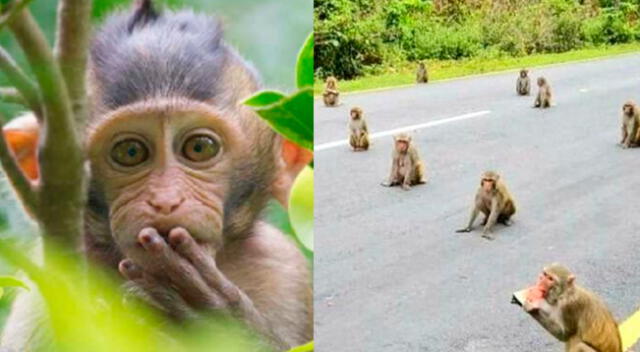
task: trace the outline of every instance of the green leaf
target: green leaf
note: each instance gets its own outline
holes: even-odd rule
[[[314,349],[314,341],[309,342],[309,343],[295,347],[287,351],[288,352],[306,352],[313,351]]]
[[[277,102],[285,97],[285,95],[279,92],[275,91],[265,91],[258,92],[258,93],[244,101],[243,105],[244,104],[253,107],[262,107],[273,104]]]
[[[288,97],[283,98],[276,103],[263,108],[256,108],[255,110],[262,118],[266,120],[273,129],[291,141],[309,150],[313,150],[313,88],[305,88]]]
[[[313,58],[314,54],[314,39],[312,32],[307,38],[303,46],[298,55],[296,71],[297,88],[301,88],[313,85],[314,81],[314,62]]]
[[[313,250],[314,233],[313,230],[314,210],[313,212],[314,202],[313,169],[307,166],[297,177],[292,187],[289,202],[289,213],[291,224],[300,242],[309,250]]]
[[[23,281],[11,276],[0,276],[0,287],[21,287],[26,289],[29,290],[29,287]]]

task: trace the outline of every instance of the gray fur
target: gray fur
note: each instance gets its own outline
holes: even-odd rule
[[[116,14],[110,17],[96,34],[91,49],[91,58],[94,77],[99,84],[102,91],[102,104],[109,109],[113,109],[149,98],[178,96],[201,101],[209,101],[216,98],[224,100],[218,104],[232,103],[229,94],[224,94],[224,87],[221,81],[225,67],[230,61],[241,60],[222,40],[222,29],[219,21],[211,17],[195,13],[189,10],[158,13],[149,5],[142,1],[133,12]],[[246,72],[251,76],[255,79],[253,72]]]

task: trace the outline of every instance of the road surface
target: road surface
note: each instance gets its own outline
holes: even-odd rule
[[[623,150],[619,147],[621,106],[628,98],[640,102],[640,53],[602,60],[568,64],[531,70],[532,82],[540,75],[547,77],[555,94],[555,106],[547,110],[532,109],[534,95],[522,98],[515,93],[516,72],[497,74],[374,92],[343,95],[341,107],[326,108],[316,99],[315,114],[316,151],[315,160],[315,335],[317,351],[463,351],[476,352],[561,351],[563,347],[518,307],[510,304],[511,292],[533,284],[544,264],[556,261],[566,264],[577,274],[577,282],[598,293],[607,303],[618,320],[622,321],[640,309],[640,149]],[[465,225],[481,172],[489,168],[501,172],[519,207],[512,227],[496,226],[494,242],[482,239],[480,229],[466,235],[453,232]],[[389,172],[392,139],[389,131],[418,125],[414,138],[427,165],[429,183],[407,191],[379,186]],[[371,131],[377,135],[369,152],[352,152],[344,143],[349,109],[355,105],[363,107]]]

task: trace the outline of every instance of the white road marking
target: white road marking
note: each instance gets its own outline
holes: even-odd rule
[[[488,110],[470,113],[448,118],[407,126],[385,131],[369,134],[370,139],[393,135],[398,133],[417,130],[436,126],[444,124],[468,119],[485,116],[492,112]],[[319,144],[315,146],[313,151],[320,151],[344,145],[348,145],[348,139]]]

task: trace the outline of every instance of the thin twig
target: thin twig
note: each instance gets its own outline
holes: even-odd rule
[[[20,92],[26,101],[30,109],[39,117],[41,117],[41,107],[38,89],[34,82],[25,74],[10,55],[4,48],[0,47],[0,68],[5,74],[9,80]]]
[[[37,207],[37,192],[33,185],[24,174],[21,170],[4,137],[4,133],[1,132],[2,124],[0,121],[0,162],[11,184],[16,191],[24,206],[31,214],[35,214]],[[4,120],[4,116],[0,116]]]
[[[24,106],[28,105],[25,99],[22,95],[16,88],[12,87],[0,87],[0,100],[8,103],[19,104]]]
[[[60,0],[58,8],[58,22],[54,52],[66,83],[74,114],[77,129],[81,131],[86,121],[86,90],[85,86],[87,61],[90,31],[90,17],[92,1],[86,0]]]

